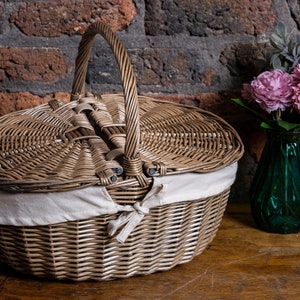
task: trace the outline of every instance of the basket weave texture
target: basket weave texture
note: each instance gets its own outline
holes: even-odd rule
[[[132,204],[142,200],[149,191],[154,177],[191,172],[205,173],[219,170],[238,161],[243,154],[243,145],[236,131],[218,116],[195,107],[179,105],[138,95],[135,76],[127,53],[117,36],[104,24],[95,21],[86,31],[79,46],[72,92],[72,101],[68,103],[55,99],[44,105],[10,114],[0,118],[0,189],[14,193],[58,193],[62,191],[80,189],[95,185],[105,186],[112,198],[119,204]],[[220,194],[211,197],[156,207],[147,214],[123,244],[107,235],[107,226],[110,221],[116,219],[118,215],[104,215],[93,218],[43,226],[22,227],[0,225],[0,259],[20,271],[40,276],[74,280],[107,280],[169,269],[178,264],[186,262],[202,252],[214,236],[221,221],[228,197],[229,188]],[[111,47],[119,66],[123,85],[123,94],[98,95],[85,91],[85,80],[94,37],[99,33],[104,37]]]

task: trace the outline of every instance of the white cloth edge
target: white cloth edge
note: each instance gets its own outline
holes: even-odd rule
[[[192,173],[173,175],[154,178],[153,187],[145,197],[143,201],[138,205],[133,206],[116,204],[112,199],[104,187],[94,186],[76,190],[62,192],[44,193],[13,193],[0,191],[0,225],[27,226],[48,225],[62,222],[86,219],[106,214],[113,214],[124,211],[130,211],[135,212],[142,217],[150,209],[157,206],[184,201],[191,201],[200,199],[219,194],[232,185],[235,179],[237,168],[237,163],[234,163],[217,171],[203,174],[201,173]],[[139,222],[142,218],[139,217]],[[114,232],[118,229],[113,229]]]

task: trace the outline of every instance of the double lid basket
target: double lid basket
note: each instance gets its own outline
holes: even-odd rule
[[[127,53],[117,36],[104,23],[94,22],[85,32],[79,46],[72,92],[72,101],[66,103],[58,99],[37,107],[9,114],[0,118],[0,259],[17,270],[38,276],[78,281],[83,280],[105,280],[126,277],[169,269],[176,265],[190,261],[194,256],[200,254],[212,240],[222,219],[230,188],[235,176],[237,162],[243,154],[243,145],[236,131],[218,116],[195,107],[179,105],[138,95],[135,76]],[[123,85],[123,94],[98,95],[85,92],[85,79],[94,36],[99,33],[109,43],[119,66]],[[77,210],[71,217],[53,222],[33,220],[36,206],[41,206],[39,219],[49,219],[47,207],[48,198],[70,206],[61,214],[65,217],[65,211],[75,210],[78,199],[90,205],[89,198],[92,194],[100,208],[102,199],[111,200],[109,207],[117,207],[117,211],[106,209],[95,210],[95,215],[81,215]],[[19,223],[20,216],[25,210],[30,211],[29,222]],[[7,214],[15,212],[17,218],[10,223],[1,221],[8,219]],[[211,186],[212,194],[204,191],[207,185]],[[230,180],[224,179],[230,173]]]

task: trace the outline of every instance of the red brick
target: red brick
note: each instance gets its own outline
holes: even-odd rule
[[[17,10],[13,12],[10,18],[10,22],[14,23],[22,32],[29,36],[41,36],[50,37],[59,36],[64,34],[73,35],[78,32],[83,33],[88,24],[97,19],[99,19],[110,25],[113,30],[122,30],[128,27],[133,18],[137,13],[133,0],[113,0],[109,1],[103,0],[82,0],[78,1],[60,0],[51,0],[44,2],[25,2],[21,3]]]
[[[191,71],[189,65],[190,62],[186,52],[181,49],[172,49],[172,50],[165,48],[161,48],[155,49],[147,48],[143,50],[142,56],[143,66],[139,67],[137,71],[138,71],[139,80],[141,84],[150,85],[160,85],[167,86],[172,84],[189,83],[191,82]]]
[[[0,80],[4,80],[6,78],[13,80],[35,81],[52,82],[57,80],[62,77],[67,73],[68,69],[63,53],[59,49],[51,48],[28,48],[6,47],[0,47]]]
[[[70,94],[61,92],[47,95],[43,97],[38,96],[27,92],[22,92],[10,93],[0,92],[0,116],[3,115],[20,110],[34,107],[47,102],[52,99],[61,99],[66,101],[70,101]]]
[[[210,68],[209,67],[206,71],[205,76],[202,80],[203,83],[207,86],[211,86],[214,78],[216,77],[217,73],[214,69]]]
[[[261,34],[271,29],[276,21],[276,16],[272,0],[242,0],[238,1],[228,0],[209,0],[205,1],[191,0],[180,0],[176,1],[170,0],[150,0],[146,2],[145,22],[145,30],[148,35],[174,35],[179,33],[183,33],[195,36],[202,36],[232,34]]]

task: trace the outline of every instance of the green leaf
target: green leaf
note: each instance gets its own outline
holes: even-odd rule
[[[272,129],[272,128],[269,124],[265,122],[261,122],[260,126],[263,128],[268,129]]]
[[[300,54],[300,45],[298,45],[297,48],[296,55],[299,56]]]
[[[294,55],[296,54],[296,51],[297,49],[295,41],[291,40],[290,40],[288,44],[288,52]]]
[[[279,21],[276,27],[276,30],[279,35],[284,38],[285,38],[287,34],[287,30],[285,24],[283,22]]]
[[[285,121],[280,119],[280,120],[277,121],[278,126],[285,129],[285,130],[289,131],[298,128],[296,127],[300,127],[300,124],[292,123]]]
[[[281,50],[285,48],[285,44],[283,40],[276,34],[272,34],[270,37],[270,42],[273,47]]]
[[[294,57],[288,54],[285,54],[284,57],[287,61],[293,62],[294,61]]]
[[[280,69],[282,66],[281,61],[279,57],[279,55],[274,55],[271,60],[272,65],[274,69]]]

